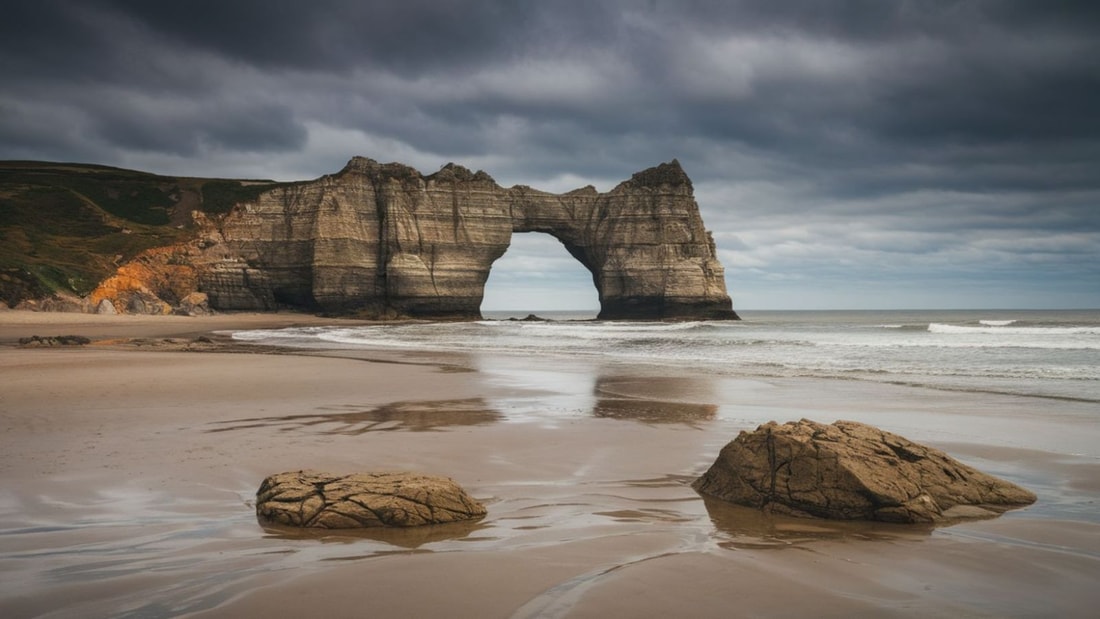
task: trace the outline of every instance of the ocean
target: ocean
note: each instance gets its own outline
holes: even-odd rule
[[[390,349],[537,356],[552,359],[676,367],[678,371],[748,377],[808,377],[882,382],[960,391],[997,393],[1100,403],[1100,311],[995,310],[923,311],[743,311],[742,321],[653,323],[597,321],[587,312],[545,312],[546,323],[511,320],[528,312],[485,312],[485,320],[468,322],[425,322],[347,327],[312,327],[234,332],[235,340],[281,346],[330,349]]]

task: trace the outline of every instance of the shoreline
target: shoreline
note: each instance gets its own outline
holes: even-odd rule
[[[413,351],[335,351],[246,354],[177,349],[215,331],[336,322],[306,315],[221,315],[210,317],[13,316],[0,312],[0,368],[6,387],[0,397],[0,469],[6,484],[0,492],[0,610],[4,616],[236,616],[266,612],[357,616],[359,611],[492,617],[668,616],[690,608],[694,616],[760,615],[993,616],[1090,616],[1100,598],[1093,583],[1100,570],[1100,462],[1088,447],[1075,456],[1076,445],[1093,445],[1099,429],[1080,403],[1045,401],[1041,413],[1026,398],[823,379],[765,379],[691,374],[597,362]],[[738,430],[801,416],[863,420],[942,449],[978,468],[1038,491],[1040,504],[996,518],[935,529],[769,518],[701,498],[688,486]],[[468,527],[295,536],[257,524],[249,503],[264,475],[299,467],[344,471],[400,468],[450,476],[487,504],[490,516]],[[119,342],[75,348],[17,348],[18,337],[72,334],[100,339],[187,339],[164,347]]]

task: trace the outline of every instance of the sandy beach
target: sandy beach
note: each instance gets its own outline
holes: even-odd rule
[[[1100,422],[1093,402],[936,390],[867,382],[802,378],[756,379],[598,360],[410,351],[279,351],[226,344],[225,331],[334,322],[330,319],[294,314],[169,317],[100,316],[6,311],[0,322],[0,617],[446,616],[451,617],[1093,617],[1100,602]],[[1036,505],[994,519],[934,528],[767,518],[753,511],[703,499],[688,486],[737,433],[767,420],[860,420],[944,450],[962,461],[1025,486],[1040,495]],[[272,473],[308,468],[332,471],[411,470],[452,477],[488,506],[488,517],[476,523],[393,531],[296,534],[259,525],[252,501],[262,478]],[[19,348],[19,338],[70,334],[92,338],[87,347]]]

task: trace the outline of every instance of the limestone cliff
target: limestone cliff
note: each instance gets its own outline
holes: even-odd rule
[[[184,267],[197,292],[206,293],[210,308],[229,310],[266,310],[289,306],[329,312],[384,317],[477,318],[491,264],[506,252],[513,232],[539,231],[554,235],[592,274],[601,304],[601,319],[735,319],[711,236],[704,228],[689,179],[676,160],[639,173],[605,194],[590,187],[559,195],[523,187],[501,188],[489,175],[450,164],[428,177],[407,166],[355,157],[341,172],[315,180],[274,186],[219,217],[199,216],[201,237],[138,261],[171,258],[173,269]],[[170,296],[182,299],[188,291],[175,287]],[[101,288],[92,294],[98,300],[112,295]],[[127,300],[114,300],[115,307],[127,307]],[[144,290],[166,289],[148,284]],[[142,288],[131,281],[129,289]]]

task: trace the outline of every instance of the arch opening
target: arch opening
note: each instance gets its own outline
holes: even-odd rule
[[[600,304],[592,273],[571,254],[559,240],[550,234],[537,232],[517,232],[512,234],[511,242],[506,252],[491,265],[480,310],[485,318],[521,318],[531,314],[548,317],[594,318],[600,310]]]

